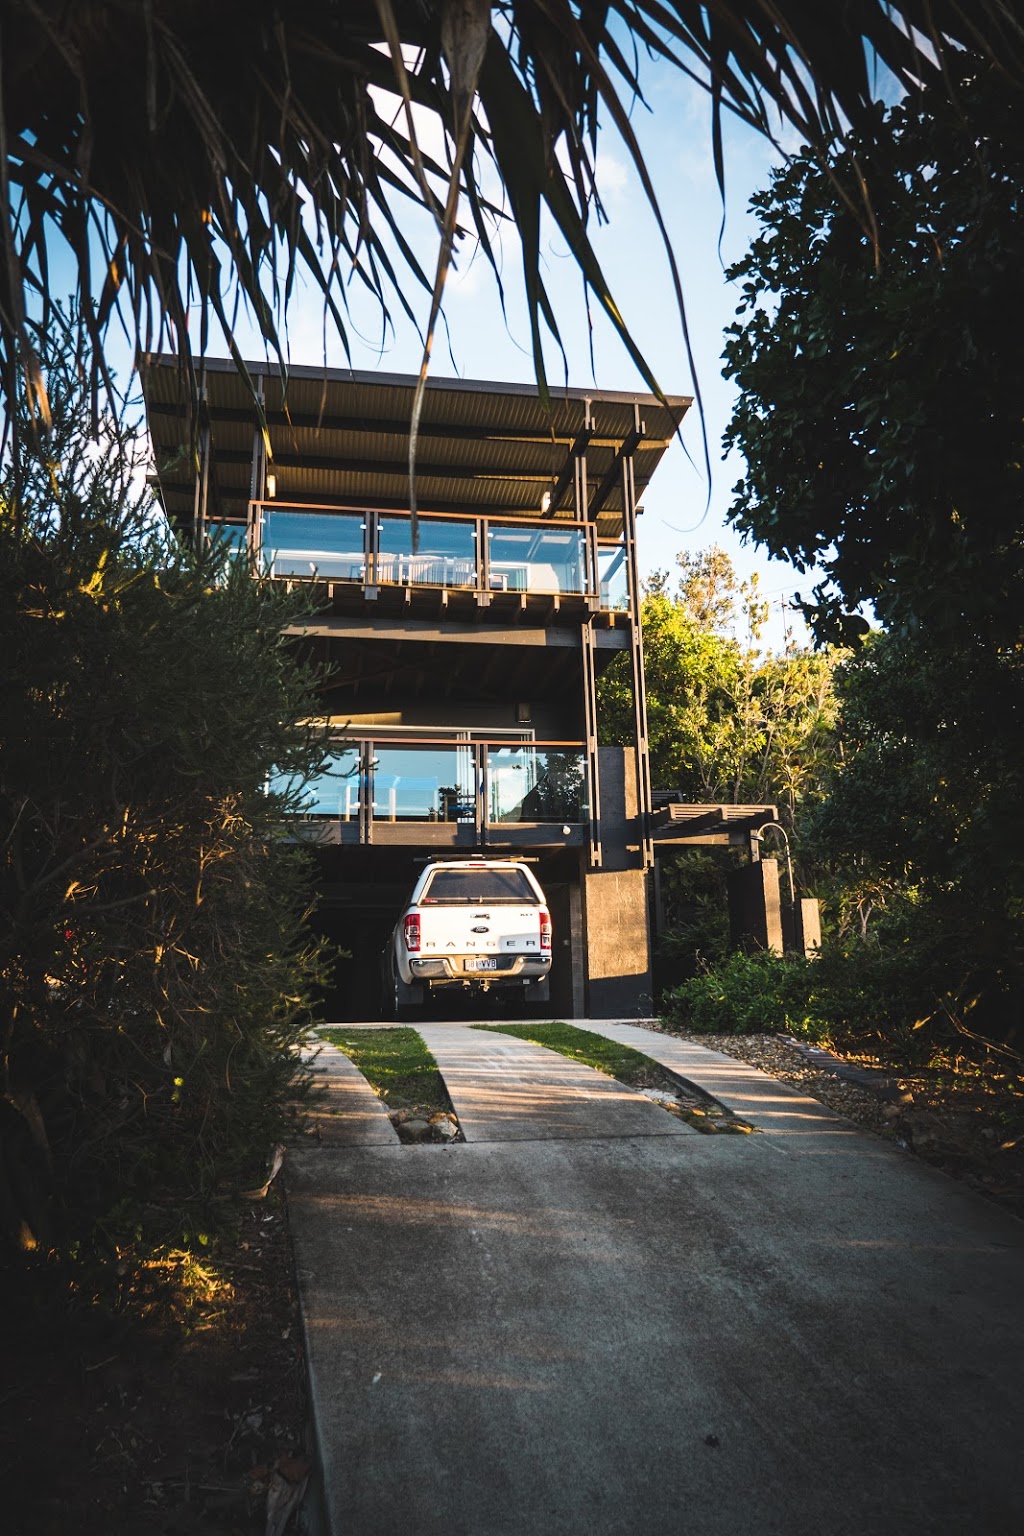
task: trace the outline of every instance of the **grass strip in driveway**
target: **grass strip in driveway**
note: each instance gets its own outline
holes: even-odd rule
[[[636,1049],[561,1021],[470,1026],[484,1031],[502,1033],[549,1048],[568,1058],[602,1072],[626,1086],[640,1090],[652,1089],[678,1096],[675,1105],[656,1099],[667,1111],[678,1115],[699,1130],[709,1134],[752,1131],[752,1127],[731,1113],[710,1096],[678,1078],[671,1072]]]
[[[457,1131],[458,1122],[442,1076],[432,1055],[418,1032],[414,1028],[362,1029],[347,1031],[343,1028],[326,1028],[319,1031],[322,1038],[346,1054],[385,1103],[399,1136],[404,1140],[452,1140],[456,1137],[441,1133],[441,1124],[446,1118]],[[403,1129],[424,1120],[437,1131],[437,1135],[421,1136]]]

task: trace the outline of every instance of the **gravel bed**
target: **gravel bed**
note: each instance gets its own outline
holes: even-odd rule
[[[798,1089],[865,1128],[892,1139],[892,1113],[886,1114],[887,1106],[871,1091],[840,1079],[832,1072],[818,1070],[807,1062],[796,1049],[770,1034],[732,1035],[680,1033],[680,1038],[741,1060]]]
[[[1008,1070],[1005,1059],[987,1062],[982,1070],[944,1066],[899,1070],[862,1058],[842,1059],[842,1064],[877,1077],[877,1087],[846,1080],[775,1035],[699,1034],[667,1028],[657,1020],[647,1019],[646,1026],[744,1061],[824,1104],[866,1130],[882,1136],[993,1201],[1018,1218],[1024,1218],[1024,1126],[1020,1075]]]

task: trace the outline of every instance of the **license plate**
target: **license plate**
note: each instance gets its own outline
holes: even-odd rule
[[[470,961],[470,967],[478,971],[497,970],[497,960],[494,958],[481,958]]]

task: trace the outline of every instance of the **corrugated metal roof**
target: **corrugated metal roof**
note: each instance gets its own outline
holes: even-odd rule
[[[639,417],[646,431],[633,455],[636,495],[640,498],[691,402],[690,396],[670,397],[666,406],[648,394],[569,389],[552,390],[549,411],[533,386],[435,378],[428,380],[417,452],[417,501],[424,510],[484,512],[490,509],[534,513],[569,461],[570,450],[590,413],[593,435],[586,452],[590,492],[599,485]],[[277,369],[264,363],[247,365],[262,390],[279,499],[316,503],[398,507],[408,503],[408,430],[416,381],[413,377],[304,367],[291,369],[286,382]],[[210,512],[229,517],[244,517],[249,496],[256,417],[250,388],[231,361],[216,359],[203,364],[204,414],[211,431]],[[161,491],[169,515],[178,521],[192,518],[196,462],[189,393],[175,358],[150,357],[143,365],[142,378]],[[612,531],[622,512],[621,483],[614,483],[601,510],[602,533]],[[571,515],[571,484],[559,515]]]

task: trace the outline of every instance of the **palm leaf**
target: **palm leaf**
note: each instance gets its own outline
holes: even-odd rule
[[[319,0],[285,8],[276,0],[126,0],[5,0],[0,19],[0,383],[8,414],[36,335],[61,322],[51,292],[57,246],[68,241],[78,284],[73,325],[97,387],[106,383],[102,349],[110,324],[121,323],[142,351],[177,350],[185,377],[196,378],[187,315],[198,304],[200,339],[216,320],[234,350],[234,320],[240,303],[258,317],[269,352],[286,365],[286,312],[300,272],[313,279],[322,295],[326,322],[347,342],[345,286],[353,277],[377,297],[384,321],[395,304],[414,314],[412,293],[437,291],[401,231],[402,205],[411,197],[435,213],[448,202],[451,170],[428,162],[414,141],[411,106],[441,114],[458,171],[454,205],[465,192],[485,260],[495,261],[474,163],[463,155],[442,45],[443,17],[456,0]],[[594,162],[598,111],[628,126],[628,102],[642,87],[640,61],[647,54],[708,84],[716,177],[725,180],[720,114],[729,110],[764,133],[782,120],[823,151],[847,122],[870,133],[874,120],[872,59],[880,60],[906,89],[942,88],[945,50],[967,46],[989,54],[1018,86],[1024,81],[1024,19],[1008,0],[847,0],[841,8],[797,0],[503,0],[465,141],[491,150],[523,238],[524,272],[538,382],[544,387],[541,329],[558,336],[539,266],[540,205],[547,204],[583,273],[650,384],[654,382],[603,279],[587,233],[588,212],[596,205]],[[406,134],[380,118],[373,89],[395,90],[405,109]],[[509,127],[530,119],[528,166],[519,163]],[[414,57],[398,71],[379,45],[390,37],[394,58]],[[568,146],[569,177],[558,170],[557,143]],[[396,270],[386,247],[391,240],[406,270]],[[628,140],[636,168],[645,177],[642,153]]]

